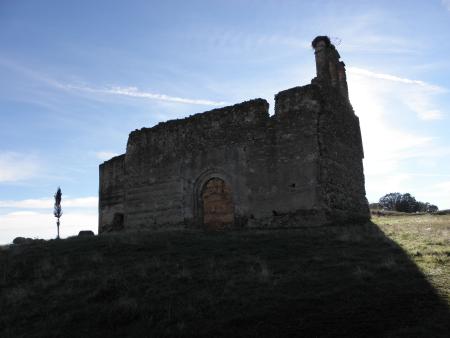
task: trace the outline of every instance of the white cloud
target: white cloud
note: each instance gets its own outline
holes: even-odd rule
[[[450,201],[450,181],[443,181],[438,183],[433,186],[433,190],[436,194],[437,191],[439,194],[445,195],[447,200]],[[449,202],[447,206],[449,206],[450,208],[450,204]]]
[[[413,179],[413,176],[407,173],[402,173],[396,174],[394,169],[383,174],[375,175],[370,173],[366,173],[367,180],[366,185],[366,189],[368,193],[368,198],[369,202],[377,202],[379,198],[387,193],[392,192],[412,192],[413,190],[409,189],[411,183]]]
[[[0,66],[5,66],[14,70],[29,78],[46,84],[52,87],[65,90],[72,90],[90,93],[93,94],[104,94],[140,98],[176,103],[197,105],[210,106],[222,106],[228,104],[223,101],[216,101],[205,99],[195,99],[173,96],[157,93],[142,91],[136,87],[132,86],[127,87],[115,86],[103,88],[96,88],[84,85],[73,85],[60,82],[40,72],[21,66],[13,61],[2,58],[0,58]]]
[[[142,91],[135,87],[120,87],[98,88],[94,88],[86,86],[79,86],[67,84],[60,84],[60,87],[65,89],[82,91],[92,93],[114,95],[149,99],[176,103],[189,104],[211,106],[216,106],[225,105],[227,102],[219,101],[215,101],[203,99],[194,99],[171,96],[164,94],[155,93]]]
[[[40,199],[10,200],[0,200],[0,244],[9,243],[17,236],[25,237],[49,239],[55,237],[56,233],[55,217],[53,215],[54,198],[42,198]],[[64,198],[63,194],[62,204],[63,210],[63,215],[61,218],[61,237],[66,237],[78,234],[79,230],[90,230],[97,231],[98,223],[98,198],[94,196],[75,198]]]
[[[425,184],[421,186],[416,190],[415,195],[416,199],[421,200],[419,201],[429,202],[436,205],[441,209],[450,209],[450,181],[443,181],[428,185]]]
[[[415,112],[418,118],[425,121],[432,120],[436,120],[445,118],[445,114],[439,109],[434,101],[436,95],[448,92],[445,88],[419,80],[415,80],[390,74],[373,72],[365,69],[354,67],[348,67],[349,75],[354,78],[358,77],[363,78],[383,81],[385,88],[381,88],[381,84],[375,85],[378,92],[383,92],[383,96],[392,96],[395,92],[396,100],[400,99],[402,104],[411,111]]]
[[[25,180],[35,177],[39,171],[40,167],[39,162],[34,155],[15,153],[17,152],[4,152],[0,154],[0,182],[13,182]]]
[[[433,85],[423,81],[419,80],[415,80],[401,77],[389,74],[372,72],[368,70],[356,67],[347,67],[347,71],[351,73],[368,77],[385,80],[402,83],[407,84],[411,84],[418,85],[427,89],[431,91],[438,92],[445,92],[446,90],[439,86]]]
[[[417,200],[437,205],[441,209],[450,209],[450,181],[446,181],[430,184],[428,178],[433,177],[433,175],[421,174],[414,174],[402,173],[398,175],[394,174],[382,176],[371,177],[369,187],[372,193],[377,192],[377,196],[368,200],[375,203],[379,198],[389,192],[411,193]]]
[[[8,215],[12,216],[16,216],[31,215],[38,215],[38,213],[34,211],[28,211],[24,210],[26,211],[17,211],[9,213]]]
[[[53,208],[54,202],[54,198],[43,198],[39,199],[12,200],[0,200],[0,208],[11,208],[34,209],[44,209]],[[62,206],[65,208],[98,208],[98,198],[93,196],[77,198],[64,198],[64,195],[62,201]]]
[[[436,109],[432,110],[425,110],[427,109],[418,111],[419,117],[423,120],[437,120],[442,119],[444,115],[441,111]]]
[[[56,226],[55,219],[51,213],[39,213],[27,211],[9,213],[5,215],[0,215],[0,244],[11,243],[16,236],[47,239],[56,238]],[[70,236],[77,235],[80,230],[91,230],[97,233],[98,215],[96,212],[85,212],[81,213],[66,213],[61,219],[60,234],[62,238]]]
[[[110,159],[114,157],[120,155],[117,153],[106,151],[99,151],[101,152],[96,152],[95,154],[98,159],[105,161]]]
[[[412,94],[408,90],[412,87],[424,90],[428,85],[423,82],[392,76],[384,76],[389,74],[358,71],[354,72],[350,71],[348,76],[350,98],[356,113],[360,119],[365,155],[364,163],[367,195],[370,201],[377,201],[382,195],[394,191],[417,193],[421,188],[421,183],[410,170],[418,170],[421,162],[428,163],[434,159],[440,159],[448,151],[447,147],[440,147],[434,137],[411,131],[402,126],[401,120],[408,117],[412,109],[408,104]],[[430,197],[429,202],[439,201]]]

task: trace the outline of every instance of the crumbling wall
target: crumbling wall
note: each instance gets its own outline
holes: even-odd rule
[[[231,187],[234,201],[236,222],[246,216],[249,206],[248,197],[249,193],[247,179],[250,174],[264,176],[259,169],[253,173],[249,172],[249,162],[252,142],[264,139],[266,125],[269,121],[268,105],[265,100],[257,99],[232,106],[218,109],[179,120],[162,123],[152,128],[146,128],[132,132],[129,138],[125,160],[127,173],[126,206],[126,224],[128,228],[137,228],[170,224],[196,224],[201,222],[197,213],[201,207],[198,200],[201,187],[209,178],[218,177],[224,179]]]
[[[335,47],[327,36],[317,36],[311,44],[315,51],[317,77],[311,81],[320,92],[322,99],[322,107],[319,117],[317,132],[318,136],[320,157],[319,164],[319,181],[320,195],[329,212],[328,218],[334,222],[349,220],[367,220],[369,216],[368,202],[365,196],[365,186],[362,160],[364,156],[359,121],[353,110],[348,98],[348,89],[344,62],[340,61],[340,56]]]
[[[365,220],[369,218],[368,206],[365,194],[362,162],[363,154],[359,122],[348,100],[348,90],[344,64],[328,37],[318,36],[312,43],[315,50],[317,75],[310,85],[288,89],[275,95],[275,114],[269,118],[267,102],[261,98],[195,115],[183,119],[170,121],[132,132],[128,140],[126,154],[107,161],[100,168],[100,213],[99,232],[120,228],[133,229],[175,226],[204,227],[202,190],[211,179],[217,179],[217,186],[226,187],[226,196],[207,203],[207,216],[222,227],[233,217],[233,227],[271,227],[317,225],[354,219]],[[221,208],[222,215],[213,208]]]
[[[369,215],[368,203],[365,194],[364,176],[362,159],[364,157],[359,123],[359,119],[354,113],[349,101],[344,99],[339,92],[332,88],[325,86],[321,88],[324,105],[319,118],[318,129],[320,152],[320,166],[319,177],[323,200],[330,210],[332,221],[368,219]]]
[[[124,162],[125,155],[120,155],[109,160],[100,165],[99,170],[99,180],[100,184],[99,189],[99,232],[106,232],[123,228],[124,218],[125,177]]]
[[[295,221],[285,217],[279,217],[291,226],[298,226],[308,223],[309,225],[320,224],[324,222],[324,216],[322,212],[317,189],[319,182],[318,171],[319,149],[317,134],[318,121],[322,105],[320,93],[315,86],[308,85],[289,89],[278,93],[275,97],[275,119],[276,137],[274,141],[276,151],[272,156],[274,165],[272,179],[273,192],[271,200],[276,216],[282,216],[288,214],[295,215]],[[274,226],[279,226],[278,217],[274,217]]]

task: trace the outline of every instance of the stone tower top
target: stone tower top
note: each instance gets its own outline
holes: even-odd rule
[[[348,98],[348,90],[346,78],[345,63],[339,60],[340,56],[334,45],[331,42],[329,36],[317,36],[312,42],[312,46],[315,52],[316,68],[316,78],[311,82],[321,85],[336,87],[344,97]]]

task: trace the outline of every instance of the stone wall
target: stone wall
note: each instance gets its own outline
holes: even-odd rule
[[[204,228],[216,223],[227,228],[226,220],[234,219],[228,227],[270,227],[316,225],[338,221],[368,219],[369,215],[365,194],[362,162],[363,154],[359,123],[348,100],[345,68],[333,46],[322,37],[316,43],[316,59],[319,75],[311,84],[282,91],[275,96],[275,115],[269,116],[267,102],[261,98],[195,115],[183,119],[170,121],[132,132],[129,137],[125,154],[104,163],[100,168],[100,209],[99,232],[108,231],[114,228],[136,229],[180,226]],[[214,184],[208,184],[214,178]]]
[[[317,36],[311,44],[315,51],[317,77],[311,81],[319,90],[322,103],[317,131],[319,144],[319,169],[320,195],[329,212],[329,219],[335,222],[351,220],[365,220],[369,218],[368,202],[365,196],[365,186],[362,160],[364,156],[363,151],[359,120],[355,114],[349,100],[345,66],[344,62],[340,61],[340,56],[335,47],[327,36]]]
[[[100,184],[99,189],[99,233],[112,230],[113,228],[119,230],[121,227],[120,221],[121,215],[124,215],[125,193],[125,176],[124,163],[125,155],[120,155],[109,160],[100,165],[99,170],[99,180]]]
[[[328,87],[321,87],[322,96],[327,98],[321,111],[318,127],[319,143],[320,148],[319,177],[322,198],[331,212],[330,218],[335,222],[351,219],[358,220],[363,220],[368,218],[369,211],[367,199],[365,197],[365,189],[362,158],[364,157],[359,122],[348,100],[343,100],[339,93]]]
[[[149,225],[182,224],[195,224],[200,222],[200,192],[206,182],[213,177],[221,178],[231,186],[235,209],[236,222],[246,215],[249,208],[247,179],[266,170],[266,168],[255,170],[250,162],[253,155],[258,156],[259,147],[264,147],[266,126],[269,122],[268,105],[265,100],[257,99],[232,106],[218,109],[179,120],[166,122],[149,129],[145,128],[130,134],[125,160],[127,171],[126,214],[126,225],[131,228],[145,227]]]

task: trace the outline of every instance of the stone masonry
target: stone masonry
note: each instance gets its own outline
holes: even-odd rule
[[[318,36],[311,42],[315,52],[317,76],[307,85],[289,89],[275,94],[275,115],[269,116],[267,100],[256,99],[194,115],[187,118],[160,123],[152,128],[144,128],[130,133],[125,154],[113,158],[100,165],[99,216],[99,233],[116,230],[127,230],[181,227],[211,229],[266,227],[297,227],[369,220],[370,215],[365,194],[363,167],[363,152],[359,121],[349,101],[344,65],[335,47],[326,36]]]

